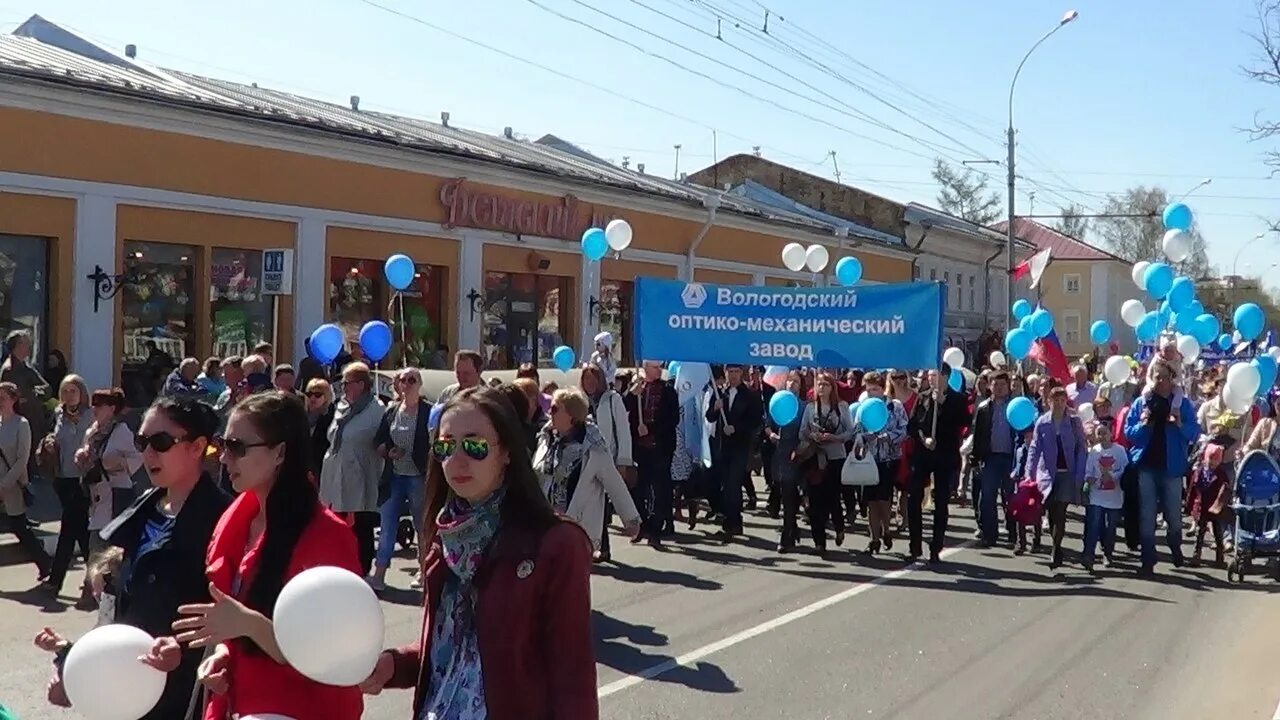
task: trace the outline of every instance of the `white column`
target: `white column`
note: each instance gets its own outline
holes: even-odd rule
[[[304,216],[297,223],[295,241],[293,294],[294,316],[293,357],[299,359],[306,357],[305,341],[318,326],[327,322],[328,294],[328,282],[325,267],[327,252],[327,225],[319,216]]]
[[[483,256],[484,244],[482,239],[464,235],[459,242],[459,258],[457,286],[459,315],[458,336],[453,351],[467,349],[479,351],[481,346],[481,330],[484,317],[482,312],[477,312],[472,318],[472,301],[468,297],[472,290],[482,295],[484,290]]]
[[[117,323],[115,299],[99,300],[97,313],[94,309],[96,284],[87,278],[98,268],[111,276],[118,271],[116,252],[116,198],[103,195],[86,195],[78,200],[76,214],[73,269],[72,346],[68,360],[71,368],[84,377],[89,388],[113,387],[121,384],[113,378],[114,361],[120,350],[114,345]]]
[[[599,331],[599,316],[591,312],[591,299],[600,300],[600,275],[601,267],[600,262],[591,262],[582,254],[580,262],[580,274],[582,279],[578,296],[578,317],[582,319],[579,324],[580,331],[575,351],[583,362],[588,359],[594,348],[594,337]],[[596,305],[597,313],[600,306]]]

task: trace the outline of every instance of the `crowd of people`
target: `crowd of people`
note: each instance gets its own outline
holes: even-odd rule
[[[543,384],[535,367],[522,367],[511,382],[485,381],[481,355],[464,349],[454,356],[455,381],[429,403],[417,368],[396,371],[392,398],[379,397],[375,375],[365,363],[275,365],[269,345],[242,359],[184,360],[164,376],[159,396],[132,431],[120,389],[90,389],[72,372],[60,377],[48,421],[37,409],[51,386],[28,366],[29,339],[11,335],[0,373],[0,499],[43,590],[58,596],[77,554],[86,564],[79,602],[99,609],[100,621],[134,624],[158,639],[145,662],[170,673],[164,696],[148,718],[279,713],[293,717],[358,718],[364,693],[412,687],[416,718],[597,717],[589,584],[591,563],[609,562],[614,513],[624,538],[658,547],[676,537],[676,523],[714,523],[725,544],[744,534],[744,510],[779,519],[777,553],[797,552],[805,533],[824,560],[865,523],[867,555],[889,552],[901,542],[906,563],[925,557],[925,511],[931,512],[928,560],[942,563],[951,506],[973,504],[981,546],[1005,545],[1015,554],[1047,552],[1055,569],[1074,559],[1085,571],[1116,561],[1118,528],[1144,576],[1157,567],[1157,517],[1162,515],[1170,561],[1182,566],[1184,511],[1195,522],[1194,563],[1210,534],[1216,563],[1229,551],[1231,474],[1245,448],[1280,455],[1275,399],[1266,394],[1251,414],[1233,415],[1219,397],[1221,368],[1205,367],[1192,379],[1172,343],[1124,382],[1095,384],[1092,366],[1082,361],[1069,381],[990,366],[957,388],[946,365],[915,374],[900,370],[798,369],[766,379],[766,368],[723,364],[693,404],[660,362],[644,361],[636,374],[616,367],[608,337],[601,337],[575,388]],[[340,689],[312,681],[288,666],[272,634],[271,608],[285,583],[308,566],[334,565],[359,574],[381,593],[406,514],[418,541],[415,587],[424,591],[422,632],[413,644],[385,652],[362,687]],[[49,557],[24,516],[34,474],[50,479],[63,508],[56,552]],[[56,656],[48,700],[68,705],[59,672],[71,642],[49,627],[35,641]],[[771,418],[770,397],[783,388],[801,399],[799,411],[785,424]],[[889,419],[871,432],[852,408],[871,397],[885,401]],[[1031,399],[1040,415],[1030,427],[1015,430],[1006,409],[1019,395]],[[1067,548],[1065,529],[1074,509],[1085,517],[1082,546]],[[767,494],[761,507],[754,478],[760,474]],[[859,465],[863,478],[848,484],[849,465]]]

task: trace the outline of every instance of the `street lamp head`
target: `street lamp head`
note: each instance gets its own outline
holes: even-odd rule
[[[1065,25],[1075,20],[1078,16],[1078,12],[1074,9],[1066,12],[1063,16],[1060,22],[1060,25]]]
[[[1207,185],[1211,184],[1213,179],[1211,177],[1207,177],[1202,181],[1202,185]]]

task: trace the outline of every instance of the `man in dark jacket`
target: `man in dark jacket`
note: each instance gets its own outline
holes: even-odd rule
[[[1009,400],[1010,384],[1007,372],[999,370],[990,376],[991,396],[980,402],[975,413],[973,425],[973,460],[979,464],[980,485],[978,515],[983,545],[988,547],[998,542],[998,529],[996,505],[996,492],[1000,493],[1003,503],[1009,544],[1013,545],[1015,525],[1008,513],[1008,504],[1014,490],[1012,476],[1016,434],[1005,415]]]
[[[673,489],[671,477],[672,461],[676,445],[676,428],[679,421],[679,400],[675,389],[662,379],[662,364],[655,361],[644,361],[643,366],[643,382],[637,390],[624,396],[624,404],[628,414],[632,438],[632,453],[638,476],[637,487],[646,488],[652,493],[652,512],[643,531],[652,546],[659,546],[663,534],[674,533],[673,506]]]
[[[743,484],[750,481],[748,475],[748,462],[754,438],[763,421],[763,410],[761,397],[743,382],[744,367],[739,364],[725,365],[725,387],[713,390],[705,417],[708,422],[714,423],[715,429],[712,439],[712,461],[713,469],[718,478],[722,498],[719,509],[725,518],[720,539],[726,541],[743,532],[742,513]]]
[[[958,481],[962,432],[970,421],[965,394],[949,389],[942,377],[949,377],[950,368],[944,363],[941,372],[932,370],[928,374],[928,390],[921,392],[909,420],[908,434],[916,440],[916,449],[912,456],[912,472],[908,489],[909,558],[913,561],[921,557],[924,490],[932,474],[934,509],[930,562],[939,563],[947,529],[951,491]]]

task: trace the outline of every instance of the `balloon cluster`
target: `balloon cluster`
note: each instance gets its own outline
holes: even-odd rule
[[[806,248],[798,243],[789,243],[782,249],[781,256],[783,264],[787,269],[796,272],[806,269],[813,273],[823,272],[830,260],[829,250],[824,246],[816,244]],[[850,266],[846,264],[845,276],[854,278],[852,282],[842,284],[851,285],[861,278],[861,264],[855,259],[856,266]],[[837,268],[837,275],[839,280],[839,262]]]
[[[596,262],[604,258],[610,249],[619,253],[629,247],[633,239],[633,230],[627,221],[622,219],[614,219],[608,223],[604,229],[596,228],[590,228],[584,232],[581,241],[582,252],[589,261]]]
[[[1018,321],[1018,327],[1010,330],[1005,339],[1005,351],[1016,361],[1021,361],[1027,357],[1035,340],[1047,337],[1054,330],[1054,319],[1050,311],[1043,307],[1034,307],[1027,299],[1018,299],[1011,307],[1013,318]]]

